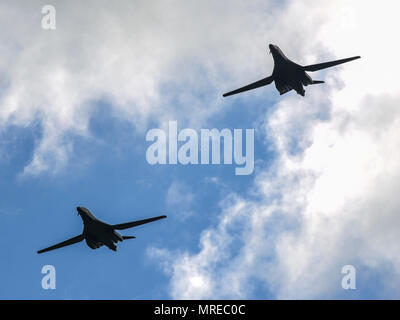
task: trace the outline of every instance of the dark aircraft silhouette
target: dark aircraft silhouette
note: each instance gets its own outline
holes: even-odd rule
[[[85,239],[88,246],[92,249],[96,249],[104,245],[114,251],[118,250],[115,243],[128,239],[134,239],[134,236],[122,236],[115,230],[122,230],[134,227],[161,219],[166,218],[166,216],[164,215],[142,220],[114,225],[110,225],[99,220],[85,207],[77,207],[78,215],[80,215],[83,221],[84,226],[83,233],[77,236],[52,246],[38,251],[38,254],[77,243]]]
[[[248,85],[224,94],[223,97],[225,97],[271,84],[274,80],[276,88],[280,93],[280,95],[284,94],[292,90],[292,89],[302,96],[306,95],[303,86],[309,86],[307,85],[324,83],[324,81],[314,80],[305,72],[310,70],[311,72],[327,68],[360,58],[360,56],[356,56],[344,59],[328,62],[304,66],[299,65],[287,58],[278,46],[270,44],[269,48],[274,60],[274,67],[272,75]]]

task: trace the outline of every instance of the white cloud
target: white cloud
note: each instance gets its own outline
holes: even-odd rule
[[[57,31],[44,31],[40,27],[42,1],[2,1],[0,5],[0,47],[2,54],[0,61],[0,125],[3,132],[12,126],[25,127],[40,124],[42,135],[36,144],[32,159],[23,171],[27,174],[58,171],[66,165],[74,148],[74,137],[91,138],[88,123],[99,100],[110,103],[112,115],[132,122],[138,130],[144,130],[149,120],[163,124],[172,119],[197,127],[221,108],[220,93],[246,81],[246,75],[263,77],[272,67],[272,60],[266,55],[268,42],[279,44],[289,57],[302,64],[359,54],[363,59],[327,72],[327,85],[308,87],[306,99],[293,95],[284,96],[274,111],[266,116],[266,134],[280,155],[268,171],[256,173],[254,190],[263,196],[262,202],[231,195],[223,202],[218,224],[203,231],[198,253],[149,250],[152,254],[159,257],[171,278],[171,295],[176,298],[251,297],[253,287],[261,284],[270,295],[278,297],[324,297],[338,294],[341,267],[350,262],[369,269],[373,276],[390,265],[391,274],[378,274],[387,287],[382,296],[398,296],[400,265],[398,252],[399,200],[399,144],[400,100],[397,77],[400,65],[396,64],[400,49],[392,37],[399,26],[396,1],[386,1],[384,6],[372,1],[337,1],[333,2],[291,1],[284,7],[276,7],[265,1],[250,4],[246,1],[119,1],[118,5],[105,1],[52,1],[57,10]],[[318,118],[321,114],[331,115],[324,122]]]
[[[74,148],[73,138],[91,138],[88,125],[99,100],[111,105],[110,117],[118,117],[131,122],[139,130],[144,130],[150,121],[163,125],[170,119],[196,126],[221,108],[221,93],[238,74],[245,74],[245,70],[252,70],[256,75],[257,67],[250,60],[263,60],[267,41],[263,37],[263,28],[257,27],[264,14],[249,7],[244,1],[158,1],[154,2],[132,1],[119,1],[117,5],[108,1],[53,1],[57,14],[57,30],[47,31],[41,28],[41,8],[48,2],[38,1],[4,1],[0,4],[1,18],[0,48],[2,53],[0,64],[0,125],[4,131],[11,126],[26,127],[39,124],[42,136],[36,141],[33,157],[23,171],[28,174],[38,174],[44,172],[56,172],[65,167]],[[257,5],[264,8],[268,7],[260,0]]]
[[[195,200],[195,195],[187,184],[177,181],[173,181],[167,191],[165,200],[167,209],[176,217],[181,220],[184,220],[190,216],[194,214],[193,207],[192,209],[194,198]]]
[[[398,5],[396,1],[388,1],[383,5],[370,1],[341,1],[329,2],[293,1],[274,18],[282,29],[282,37],[291,43],[292,52],[298,47],[298,57],[288,56],[310,63],[315,61],[361,54],[363,59],[329,71],[325,76],[328,85],[311,87],[305,99],[294,95],[284,96],[272,113],[266,114],[265,129],[279,156],[268,170],[256,174],[254,189],[262,198],[261,202],[232,195],[223,203],[220,217],[217,224],[204,230],[199,241],[200,250],[196,252],[165,252],[154,249],[150,253],[161,258],[166,272],[171,275],[170,290],[172,298],[251,298],[254,287],[263,287],[267,297],[288,298],[308,298],[345,297],[346,293],[340,288],[341,268],[348,263],[357,267],[360,289],[374,287],[374,297],[399,298],[400,262],[398,246],[400,197],[400,150],[400,94],[396,77],[399,73],[400,65],[396,63],[400,48],[393,39],[393,31],[400,27],[396,14]],[[192,277],[199,279],[198,285],[190,285]],[[357,293],[360,297],[369,294],[359,289]],[[329,115],[321,120],[321,114]]]

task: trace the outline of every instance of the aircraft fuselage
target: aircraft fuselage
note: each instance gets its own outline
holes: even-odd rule
[[[281,95],[293,89],[299,94],[303,96],[305,95],[305,91],[303,87],[313,83],[312,78],[304,71],[303,67],[299,65],[287,58],[277,46],[270,45],[270,50],[273,56],[274,60],[274,67],[272,75],[277,89]]]
[[[304,96],[305,94],[304,86],[307,86],[311,84],[321,84],[325,82],[321,80],[314,80],[305,72],[308,71],[313,72],[331,67],[361,58],[360,56],[355,56],[343,59],[309,65],[303,66],[297,64],[286,57],[278,46],[270,44],[269,48],[274,60],[274,66],[273,73],[269,76],[234,90],[224,93],[223,97],[229,96],[268,85],[275,81],[276,88],[280,93],[281,95],[294,89],[299,95]]]
[[[116,247],[115,243],[119,241],[123,242],[123,237],[116,231],[114,230],[112,226],[99,220],[92,215],[89,210],[85,208],[79,207],[78,212],[82,218],[84,226],[83,235],[88,246],[92,249],[97,249],[103,245],[107,246],[110,250],[116,251]]]
[[[128,236],[126,235],[122,236],[115,230],[123,230],[135,227],[162,219],[168,217],[165,215],[158,216],[140,220],[111,225],[101,221],[94,216],[86,207],[77,207],[78,215],[80,215],[84,225],[82,233],[76,236],[36,252],[39,254],[71,245],[85,240],[88,246],[92,249],[96,249],[104,245],[115,252],[117,248],[116,243],[128,239],[135,239],[135,236]]]

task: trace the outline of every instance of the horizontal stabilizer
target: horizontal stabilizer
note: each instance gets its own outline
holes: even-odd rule
[[[162,216],[155,217],[147,219],[141,220],[125,223],[114,225],[112,225],[113,228],[119,230],[121,230],[138,226],[144,224],[148,223],[168,217],[166,215],[162,215]]]
[[[313,80],[312,84],[320,84],[325,83],[325,81],[317,80]]]
[[[246,86],[240,88],[223,94],[223,97],[225,97],[239,93],[250,90],[260,87],[268,85],[273,81],[273,77],[271,76],[268,77],[263,79],[255,82]]]
[[[137,237],[133,236],[122,236],[122,237],[124,240],[129,239],[134,239]]]
[[[44,249],[40,250],[37,252],[38,254],[46,252],[52,250],[77,243],[83,240],[84,238],[83,234],[77,236],[62,242]]]
[[[305,66],[302,68],[306,71],[312,71],[310,72],[316,71],[334,66],[351,61],[357,59],[362,58],[359,56],[355,56],[353,57],[347,58],[333,61],[322,63]]]

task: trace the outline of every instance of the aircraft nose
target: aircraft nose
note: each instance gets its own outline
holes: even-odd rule
[[[270,51],[274,49],[275,49],[275,45],[271,44],[269,44],[269,47]]]

